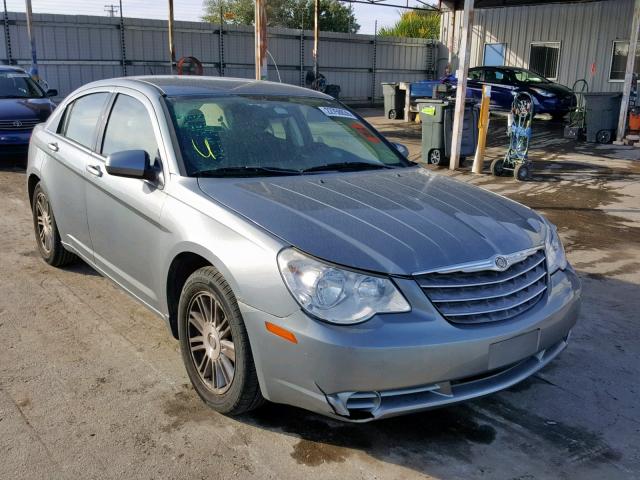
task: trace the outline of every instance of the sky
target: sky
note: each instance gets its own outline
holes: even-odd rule
[[[106,15],[105,5],[118,4],[118,0],[32,0],[33,9],[34,13],[56,13],[94,15]],[[389,7],[358,4],[353,4],[357,20],[361,26],[360,33],[373,34],[375,22],[378,19],[378,27],[393,25],[400,15],[399,9]],[[166,19],[168,13],[168,3],[164,1],[136,0],[123,0],[123,11],[125,16]],[[202,14],[202,0],[174,0],[174,13],[176,20],[184,20],[199,21]],[[25,5],[24,0],[6,0],[8,11],[25,11]],[[388,0],[384,3],[390,3],[398,5],[415,4],[415,0]]]

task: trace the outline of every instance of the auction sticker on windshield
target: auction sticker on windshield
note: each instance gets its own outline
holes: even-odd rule
[[[357,119],[352,113],[345,109],[330,107],[317,107],[326,115],[332,117],[342,117],[346,118]]]

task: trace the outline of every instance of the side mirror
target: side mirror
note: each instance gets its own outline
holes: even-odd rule
[[[108,156],[106,160],[105,169],[110,175],[131,178],[137,178],[141,179],[154,180],[156,175],[150,165],[150,161],[148,153],[143,150],[129,150],[114,153]]]
[[[392,143],[392,144],[396,149],[399,153],[405,157],[408,157],[409,155],[409,151],[408,147],[403,144],[397,143]]]
[[[50,89],[46,91],[46,96],[49,97],[57,97],[58,95],[58,90],[56,89]]]

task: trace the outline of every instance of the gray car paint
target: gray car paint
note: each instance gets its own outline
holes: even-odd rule
[[[131,78],[99,81],[75,91],[57,109],[47,123],[36,128],[31,141],[27,178],[39,178],[50,199],[64,245],[174,326],[175,310],[167,301],[169,267],[187,253],[201,256],[225,276],[236,296],[247,327],[263,396],[270,400],[304,407],[327,415],[339,416],[339,408],[328,400],[341,392],[403,388],[477,375],[489,369],[491,345],[537,330],[537,355],[526,372],[448,399],[448,403],[478,396],[512,384],[536,371],[549,361],[548,348],[556,356],[566,340],[579,312],[580,282],[571,268],[550,275],[546,297],[527,313],[500,324],[461,328],[442,318],[412,279],[395,277],[395,283],[413,307],[410,313],[377,315],[362,324],[345,327],[319,322],[303,313],[286,288],[277,267],[276,254],[291,244],[316,256],[351,267],[406,276],[414,272],[509,253],[542,244],[544,234],[540,217],[530,209],[475,187],[412,168],[384,172],[348,173],[260,179],[198,179],[182,176],[181,160],[161,96],[168,94],[227,94],[236,93],[325,96],[305,89],[267,82],[171,77]],[[104,168],[104,158],[59,136],[56,127],[67,104],[90,90],[135,94],[145,105],[151,117],[162,158],[163,180],[162,186],[139,179],[111,178]],[[265,319],[294,331],[300,343],[292,345],[265,331]],[[424,402],[420,405],[406,404],[405,408],[380,408],[374,418],[439,406],[438,402]],[[88,172],[87,166],[99,168],[100,176]],[[58,153],[50,149],[49,143],[57,143]]]
[[[521,205],[490,192],[417,168],[261,179],[199,179],[200,188],[215,200],[235,211],[292,245],[315,256],[340,264],[369,271],[405,275],[417,272],[523,250],[543,244],[544,226],[538,214]]]

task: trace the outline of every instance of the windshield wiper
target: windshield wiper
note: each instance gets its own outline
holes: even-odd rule
[[[372,169],[393,169],[397,167],[381,164],[366,162],[341,162],[339,163],[332,163],[306,168],[300,172],[304,173],[326,171],[354,171]]]
[[[236,177],[259,176],[273,176],[294,175],[298,175],[302,174],[299,170],[287,169],[275,167],[245,166],[237,166],[235,167],[222,167],[214,169],[202,170],[194,173],[194,176],[199,177]]]

